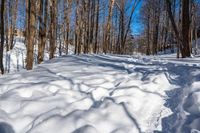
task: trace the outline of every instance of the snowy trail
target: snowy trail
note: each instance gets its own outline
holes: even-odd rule
[[[157,59],[139,58],[127,56],[95,55],[82,55],[78,56],[72,55],[47,61],[45,63],[38,66],[32,71],[28,72],[22,72],[15,74],[4,76],[0,78],[0,122],[0,131],[7,126],[7,130],[12,130],[17,133],[45,133],[43,132],[53,133],[57,132],[62,133],[114,133],[140,133],[169,132],[178,132],[179,128],[184,127],[185,123],[188,119],[184,111],[190,109],[191,102],[188,103],[187,97],[190,93],[189,88],[200,79],[199,77],[200,73],[196,73],[200,68],[196,65],[190,65],[178,64]],[[181,126],[176,123],[182,123]],[[183,120],[179,121],[178,117]]]

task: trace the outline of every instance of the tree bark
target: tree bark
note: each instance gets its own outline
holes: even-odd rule
[[[15,16],[13,16],[13,20],[12,29],[11,28],[12,31],[10,37],[10,49],[12,50],[14,46],[14,41],[16,26],[17,17],[18,13],[17,15],[18,9],[18,0],[16,0],[15,3],[15,8],[13,9],[13,13],[11,13]]]
[[[1,21],[0,19],[1,25],[0,24],[1,28],[0,26],[1,33],[1,39],[0,54],[0,64],[1,74],[4,74],[3,57],[4,45],[4,12],[5,0],[1,0],[1,11],[0,15]]]
[[[26,9],[27,11],[27,21],[28,23],[26,31],[27,33],[27,55],[26,62],[27,62],[26,66],[27,70],[31,70],[33,67],[33,62],[34,58],[33,57],[34,49],[34,45],[35,29],[36,29],[35,26],[36,21],[35,14],[35,2],[31,0],[26,0],[27,4],[26,2],[28,8]]]
[[[182,0],[182,31],[181,35],[180,35],[176,24],[171,10],[171,4],[170,0],[166,0],[167,9],[169,17],[171,21],[173,29],[175,33],[175,35],[177,39],[178,45],[180,44],[180,47],[182,58],[189,57],[190,57],[191,52],[190,54],[189,39],[189,30],[190,26],[189,13],[189,0]]]
[[[146,55],[150,55],[150,14],[148,14],[147,23],[147,42]]]
[[[66,38],[65,42],[66,50],[66,54],[68,54],[68,49],[70,41],[69,43],[70,26],[70,20],[71,12],[72,4],[72,0],[67,0],[65,1],[67,4],[66,8],[65,6],[65,10],[66,24],[66,36],[65,40]]]
[[[48,0],[40,0],[40,4],[39,19],[39,37],[38,52],[38,58],[37,56],[38,63],[39,65],[42,61],[43,62],[44,57],[44,53],[46,41],[46,32],[47,16],[47,12]]]
[[[105,31],[105,40],[103,46],[103,51],[106,55],[107,52],[110,39],[110,35],[111,23],[112,12],[115,1],[116,0],[110,0],[109,7],[109,13],[106,26]]]
[[[189,15],[190,17],[189,4],[189,0],[182,0],[182,32],[183,42],[182,40],[183,47],[181,47],[181,51],[182,55],[183,58],[188,57],[190,57],[191,56],[189,43],[190,41],[189,36],[190,36],[189,32],[190,34],[190,19]]]
[[[96,12],[96,23],[95,36],[94,50],[94,53],[97,53],[97,49],[98,37],[99,23],[99,4],[100,0],[97,0],[97,5],[96,9],[97,7]]]
[[[56,17],[57,13],[57,0],[51,0],[50,11],[51,18],[50,27],[50,52],[49,59],[55,58],[54,57],[54,56],[56,49],[56,42],[57,44],[56,39],[57,41],[56,34],[56,26],[57,22],[56,24],[57,20],[56,22],[57,15]]]

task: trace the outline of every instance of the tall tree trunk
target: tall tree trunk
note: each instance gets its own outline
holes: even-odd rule
[[[9,43],[9,22],[7,13],[9,9],[8,9],[4,12],[6,12],[5,19],[6,24],[5,29],[6,27],[5,31],[6,41],[6,51],[8,52],[10,50]]]
[[[165,27],[164,40],[163,39],[164,43],[163,45],[164,53],[166,52],[167,42],[168,34],[169,20],[168,14],[166,12],[166,18]]]
[[[68,47],[70,42],[69,41],[70,27],[70,20],[71,12],[72,4],[72,0],[67,0],[65,1],[67,4],[66,8],[65,6],[65,10],[66,24],[66,35],[65,42],[66,50],[66,54],[68,54]]]
[[[44,57],[44,53],[46,41],[46,32],[47,18],[47,14],[48,16],[47,11],[48,13],[47,9],[48,10],[47,8],[48,4],[48,0],[40,0],[40,4],[39,19],[39,37],[38,52],[38,64],[39,64],[43,61]]]
[[[110,40],[110,34],[111,24],[111,20],[113,8],[115,1],[116,0],[110,0],[109,5],[109,13],[106,26],[105,31],[105,40],[103,46],[103,51],[106,55],[108,48],[108,47]]]
[[[195,29],[195,42],[196,54],[197,54],[199,48],[198,45],[198,31],[196,27]]]
[[[85,26],[86,30],[85,28],[86,32],[86,37],[85,35],[86,39],[85,37],[86,43],[84,50],[84,53],[88,53],[89,52],[90,38],[90,17],[91,19],[90,14],[90,0],[87,0],[87,3],[85,7],[86,7],[86,19],[85,17],[86,21],[85,19],[86,23],[86,28]]]
[[[95,0],[91,0],[91,12],[90,10],[91,14],[90,12],[91,16],[90,25],[91,23],[90,32],[90,41],[89,39],[91,47],[90,48],[90,52],[94,52],[93,51],[94,42],[93,44],[94,40],[94,35],[95,31],[94,33],[95,27],[95,13],[96,9],[95,4],[96,4]]]
[[[79,13],[79,0],[76,0],[76,18],[75,31],[75,54],[78,54],[79,52],[79,37],[78,39],[79,31],[79,15],[78,17]]]
[[[0,26],[2,27],[0,27],[1,33],[1,39],[0,54],[0,64],[1,74],[4,74],[3,57],[4,45],[4,12],[5,0],[1,0],[1,11],[0,15],[1,21],[0,22],[1,22]]]
[[[121,49],[120,53],[123,54],[125,51],[125,43],[123,43],[124,39],[125,25],[125,21],[124,23],[125,19],[125,13],[124,15],[125,11],[125,5],[124,0],[121,0],[121,8],[120,17],[120,21],[121,25],[120,23],[121,27],[121,38],[120,36],[121,43],[120,41],[121,47],[120,45]]]
[[[147,23],[147,42],[146,55],[150,55],[150,14],[148,14]]]
[[[194,1],[192,0],[190,0],[190,20],[191,20],[190,24],[191,22],[190,27],[190,41],[189,44],[191,54],[192,52],[192,48],[194,35],[193,37],[194,34],[195,28],[195,14],[194,9],[195,5],[194,7]]]
[[[181,51],[182,55],[183,58],[188,57],[190,57],[190,53],[191,55],[190,50],[189,44],[190,40],[189,38],[190,28],[190,21],[189,14],[190,16],[189,5],[189,0],[182,0],[182,32],[183,42],[182,40],[183,47],[181,47]]]
[[[158,48],[158,40],[159,30],[160,16],[160,0],[159,2],[159,6],[156,8],[159,8],[155,10],[154,13],[155,20],[154,25],[153,42],[153,53],[154,55],[157,54]]]
[[[183,46],[182,43],[182,36],[181,38],[178,30],[178,27],[175,22],[172,12],[171,8],[171,4],[170,0],[166,0],[166,3],[168,15],[172,25],[172,27],[174,31],[176,37],[177,43],[177,48],[178,46],[177,51],[178,49],[177,53],[177,57],[179,57],[179,47],[181,50]]]
[[[13,14],[12,12],[13,16],[13,24],[11,25],[13,25],[11,30],[12,30],[10,38],[10,49],[12,50],[14,46],[14,40],[16,27],[17,17],[18,13],[17,15],[18,9],[18,0],[16,0],[15,3],[15,8],[13,10]]]
[[[98,35],[99,25],[99,4],[100,0],[97,0],[97,2],[96,9],[97,7],[96,12],[96,23],[95,36],[94,50],[94,53],[97,53],[97,45],[98,41],[97,43],[98,39]]]
[[[50,59],[54,58],[55,50],[56,52],[56,42],[57,44],[56,39],[57,41],[56,34],[56,26],[57,22],[56,24],[57,20],[56,22],[57,15],[56,17],[57,13],[57,0],[51,0],[50,11],[51,18],[50,27],[50,53],[49,57]]]
[[[179,15],[178,26],[180,30],[181,28],[181,19],[182,13],[181,6],[182,8],[181,0],[179,0],[180,4],[179,11]],[[181,40],[177,39],[177,58],[180,58],[180,50],[181,44]]]
[[[28,8],[26,9],[27,11],[27,16],[26,18],[28,23],[27,24],[27,30],[26,28],[27,35],[26,39],[27,39],[26,43],[27,47],[27,55],[26,62],[27,62],[26,66],[27,70],[31,70],[33,68],[33,64],[34,56],[33,58],[34,48],[34,39],[36,30],[35,25],[36,21],[35,12],[35,2],[31,0],[26,0],[27,4],[26,2]]]

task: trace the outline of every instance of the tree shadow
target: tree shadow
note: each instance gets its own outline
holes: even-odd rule
[[[5,122],[0,122],[0,133],[15,133],[15,132],[11,125]]]
[[[126,106],[126,105],[123,101],[121,104],[126,114],[131,120],[136,127],[139,133],[142,133],[141,129],[137,121],[131,114]]]
[[[85,125],[81,127],[72,132],[73,133],[89,133],[87,132],[92,133],[97,133],[97,131],[93,126],[89,125]]]
[[[182,116],[182,111],[184,111],[186,110],[182,107],[185,102],[185,98],[183,97],[187,97],[189,95],[191,86],[194,81],[198,81],[200,77],[200,75],[193,76],[191,73],[200,68],[195,67],[191,67],[190,69],[187,65],[176,65],[172,63],[168,63],[166,64],[167,72],[169,73],[165,73],[166,76],[170,84],[178,86],[177,88],[164,92],[166,93],[168,98],[167,98],[165,103],[164,106],[172,110],[172,114],[166,117],[162,118],[162,131],[156,131],[155,129],[154,133],[174,133],[182,131],[180,132],[183,133],[189,133],[191,132],[191,128],[189,126],[194,119],[199,118],[199,115],[195,115],[191,114],[184,116]],[[172,78],[174,76],[177,78]]]
[[[60,63],[64,65],[60,67],[64,67],[68,63],[73,66],[73,65],[82,64],[86,67],[90,66],[111,67],[113,71],[121,70],[127,74],[136,73],[141,73],[142,75],[141,80],[147,82],[153,82],[148,79],[151,75],[155,76],[164,73],[168,80],[170,84],[180,86],[173,90],[167,91],[165,92],[168,97],[164,106],[172,110],[173,114],[162,119],[162,131],[153,131],[156,133],[175,133],[177,128],[174,124],[179,117],[179,110],[176,109],[183,98],[179,96],[183,93],[183,89],[187,86],[190,86],[191,83],[188,83],[189,78],[193,78],[190,80],[200,80],[200,75],[193,77],[189,74],[194,70],[188,69],[188,66],[176,66],[172,63],[162,64],[163,63],[157,64],[160,62],[153,64],[145,63],[138,63],[134,61],[130,61],[126,60],[109,58],[109,56],[104,56],[106,57],[96,55],[94,56],[84,55],[79,57],[73,55],[68,57],[73,57],[66,63]],[[99,101],[94,98],[91,91],[81,90],[81,84],[86,86],[89,88],[96,88],[93,86],[88,84],[80,83],[76,83],[73,79],[77,79],[76,75],[70,76],[61,75],[50,68],[54,68],[53,63],[63,62],[63,58],[58,58],[55,60],[50,60],[52,67],[48,68],[47,64],[43,66],[43,65],[37,67],[36,70],[31,73],[32,75],[26,73],[21,77],[25,78],[29,76],[32,77],[29,83],[25,83],[15,87],[13,90],[16,89],[25,88],[31,85],[41,85],[43,88],[45,84],[49,85],[50,84],[63,90],[67,87],[51,83],[52,81],[61,80],[69,81],[71,85],[69,89],[75,89],[74,85],[78,85],[75,91],[79,91],[80,94],[85,97],[90,98],[93,104],[91,106],[88,110],[91,108],[97,108],[107,99],[108,99],[119,105],[122,106],[123,109],[128,118],[132,121],[132,125],[136,126],[136,127],[140,133],[143,132],[136,118],[133,117],[128,109],[126,104],[122,102],[121,103],[117,103],[110,97],[104,97]],[[153,94],[160,97],[164,98],[166,97],[156,92],[152,92],[149,90],[144,90],[138,87],[139,86],[134,86],[120,87],[121,82],[116,77],[116,83],[115,87],[110,89],[111,91],[109,92],[110,96],[117,90],[124,89],[136,89],[145,93]],[[186,131],[182,133],[186,133],[190,129],[186,127],[195,119],[200,117],[196,115],[191,115],[186,118],[187,119],[182,130]],[[51,117],[42,120],[42,122],[34,124],[36,120],[42,119],[43,113],[34,119],[32,127],[34,127],[51,118]],[[137,67],[132,72],[131,68],[126,68],[125,64],[126,65],[131,64]],[[1,126],[0,122],[0,133],[15,133],[13,132],[4,132],[5,126]],[[39,73],[44,72],[48,73],[38,74],[37,69],[40,69]],[[44,96],[37,98],[31,100],[39,100]],[[88,75],[97,74],[94,72],[92,73],[88,73]],[[74,102],[80,101],[84,99],[81,98]],[[55,69],[59,69],[57,66],[55,65]],[[174,74],[178,78],[173,78]],[[110,82],[105,79],[104,82]],[[53,93],[55,96],[58,93]],[[83,73],[87,73],[84,70]],[[12,78],[8,80],[14,80]],[[12,127],[11,127],[7,129],[12,129]],[[13,78],[18,78],[17,76]],[[86,76],[86,74],[83,75]]]

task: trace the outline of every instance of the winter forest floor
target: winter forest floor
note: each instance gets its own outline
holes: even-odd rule
[[[129,56],[99,55],[70,55],[51,60],[35,67],[34,70],[28,72],[24,71],[13,74],[4,75],[0,79],[0,133],[53,133],[57,132],[62,133],[138,133],[185,133],[200,130],[200,73],[199,68],[200,66],[198,58],[186,59],[177,59],[165,56],[155,57]]]

